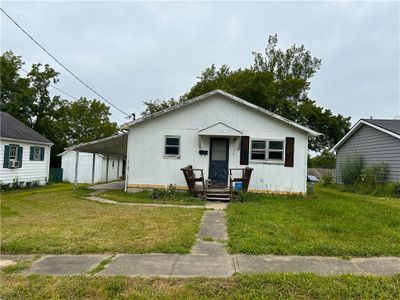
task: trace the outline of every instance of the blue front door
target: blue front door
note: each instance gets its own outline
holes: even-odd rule
[[[211,138],[210,145],[210,158],[209,177],[212,181],[212,187],[226,187],[228,180],[228,173],[229,139],[223,138]]]

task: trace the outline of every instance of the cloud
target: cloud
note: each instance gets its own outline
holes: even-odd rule
[[[269,34],[278,33],[280,46],[286,48],[294,43],[303,44],[314,55],[322,59],[322,67],[313,79],[310,94],[318,104],[356,120],[371,115],[377,117],[388,118],[400,113],[399,69],[400,60],[399,2],[391,2],[190,2],[3,2],[1,6],[34,36],[72,70],[115,104],[129,112],[139,113],[143,108],[142,101],[148,99],[178,97],[188,90],[202,70],[214,63],[218,65],[228,64],[232,69],[249,66],[252,62],[252,51],[263,51]],[[3,17],[1,21],[1,51],[12,49],[15,53],[22,55],[28,66],[35,62],[49,63],[62,74],[58,86],[73,95],[94,98],[94,95],[69,75],[20,32],[9,20]],[[116,118],[124,118],[117,111],[112,110]]]

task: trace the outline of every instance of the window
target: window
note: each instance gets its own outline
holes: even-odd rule
[[[39,147],[34,147],[33,150],[33,160],[36,161],[40,161],[41,159],[41,148]]]
[[[265,160],[266,158],[266,141],[264,140],[252,140],[251,145],[251,160]]]
[[[260,161],[269,162],[267,161],[276,162],[282,162],[283,160],[284,144],[284,140],[251,140],[251,154],[250,159],[254,161]]]
[[[15,161],[17,160],[18,150],[18,146],[16,145],[10,145],[9,148],[9,160],[15,160]]]
[[[180,137],[178,136],[165,136],[165,146],[164,155],[169,156],[179,156],[180,154]]]
[[[113,159],[112,164],[112,168],[116,167],[115,166],[115,161]]]
[[[280,140],[271,140],[269,141],[268,154],[268,159],[270,160],[279,161],[283,161],[283,146],[284,142]]]

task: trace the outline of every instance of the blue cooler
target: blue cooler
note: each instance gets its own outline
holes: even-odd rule
[[[242,188],[242,182],[235,182],[234,187],[235,190],[240,190],[241,192]]]

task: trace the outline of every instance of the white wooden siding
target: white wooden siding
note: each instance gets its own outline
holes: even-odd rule
[[[337,180],[341,183],[341,167],[347,158],[351,157],[356,153],[362,156],[365,164],[369,165],[377,163],[385,162],[389,169],[389,181],[400,181],[400,140],[376,129],[366,125],[364,125],[354,133],[337,151],[337,161],[336,165],[337,175]]]
[[[250,162],[249,167],[254,168],[249,188],[253,190],[264,190],[286,192],[306,192],[307,152],[307,145],[308,139],[306,133],[294,127],[219,95],[214,95],[212,98],[195,103],[148,121],[136,125],[130,128],[128,142],[128,180],[127,185],[165,185],[172,183],[182,186],[186,185],[181,168],[191,164],[195,168],[202,168],[206,179],[208,175],[210,153],[206,155],[199,155],[199,149],[210,151],[210,138],[206,136],[199,137],[198,131],[220,122],[241,131],[243,135],[251,138],[270,139],[279,139],[283,140],[287,137],[295,137],[294,160],[294,167],[285,167],[283,163],[274,163]],[[181,139],[180,159],[164,157],[164,135],[178,135]],[[229,168],[244,168],[240,163],[240,137],[229,137]]]
[[[6,184],[11,183],[15,180],[18,180],[20,182],[25,182],[39,181],[40,184],[46,184],[48,180],[49,174],[50,153],[51,149],[49,145],[12,141],[8,141],[5,139],[1,139],[0,144],[0,158],[1,162],[0,169],[0,180],[2,184]],[[23,148],[22,166],[20,168],[10,169],[3,167],[4,159],[4,154],[5,146],[10,144],[14,144],[18,145]],[[36,161],[30,160],[30,147],[32,146],[44,147],[45,151],[44,160],[42,161]]]

